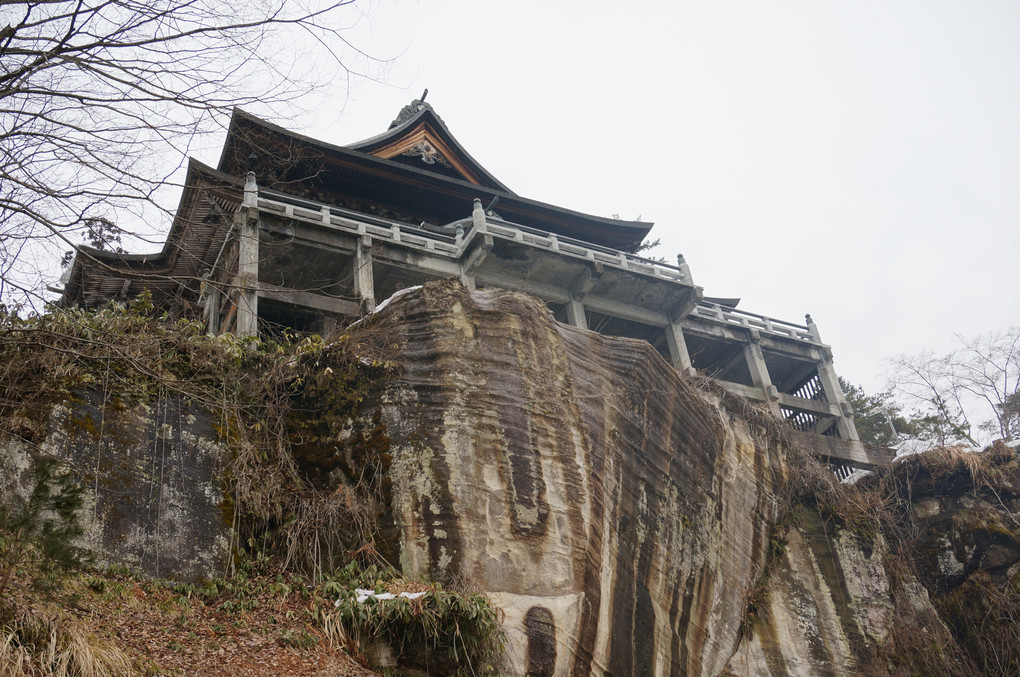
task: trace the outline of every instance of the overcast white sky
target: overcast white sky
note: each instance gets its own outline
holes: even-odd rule
[[[383,82],[359,81],[345,100],[337,94],[316,113],[286,124],[295,129],[341,145],[381,133],[403,105],[429,88],[428,100],[471,154],[513,190],[524,196],[593,214],[652,220],[667,260],[683,251],[706,295],[741,297],[743,309],[799,322],[808,311],[834,350],[838,372],[872,392],[885,386],[884,359],[894,354],[949,350],[953,334],[974,335],[1020,323],[1020,234],[1020,2],[890,0],[746,2],[497,2],[429,0],[379,2],[350,35],[353,42],[375,55],[396,57]]]

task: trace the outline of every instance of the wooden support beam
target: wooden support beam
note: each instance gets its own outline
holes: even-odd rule
[[[813,400],[799,397],[783,393],[778,394],[778,401],[781,406],[786,408],[829,418],[836,418],[841,416],[842,412],[839,406],[817,400]]]
[[[837,422],[837,429],[841,438],[846,440],[859,441],[859,436],[853,422],[852,411],[844,396],[835,371],[830,360],[826,357],[817,363],[818,374],[826,399],[841,410],[841,414]]]
[[[853,441],[799,431],[794,431],[792,436],[806,446],[812,453],[827,460],[856,468],[871,469],[890,465],[894,457],[892,450],[866,446],[859,441]]]
[[[372,312],[375,308],[374,274],[372,248],[372,237],[363,234],[359,240],[355,253],[355,257],[353,274],[354,292],[365,312]]]
[[[340,315],[355,316],[360,315],[360,305],[355,302],[319,294],[263,285],[259,292],[259,297],[291,305],[303,307]]]
[[[627,303],[589,294],[585,297],[584,302],[587,308],[603,314],[652,326],[662,328],[668,325],[669,321],[665,313],[651,310]]]
[[[565,305],[567,320],[570,325],[583,329],[588,329],[584,305],[578,298],[570,298]]]
[[[823,358],[823,350],[817,346],[795,339],[763,333],[761,337],[762,348],[777,355],[806,361],[815,362]]]
[[[758,388],[724,380],[713,378],[713,381],[731,393],[749,399],[757,401],[762,401],[766,400],[765,394]]]
[[[687,334],[715,340],[722,340],[743,343],[747,341],[747,330],[737,326],[709,320],[703,317],[691,314],[681,320],[684,332]]]
[[[497,273],[481,268],[476,275],[476,280],[488,286],[520,291],[532,294],[547,302],[552,301],[558,303],[565,304],[572,298],[568,290],[558,287]]]
[[[262,220],[262,230],[290,238],[295,242],[325,250],[350,255],[354,253],[359,236],[334,229],[325,229],[321,227],[312,226],[300,220],[282,220],[282,217],[271,217],[277,222]]]
[[[665,333],[668,347],[673,365],[677,370],[689,374],[693,374],[694,370],[680,323],[673,319],[665,329]]]
[[[601,262],[595,262],[586,264],[582,271],[569,286],[570,291],[573,297],[578,298],[582,298],[590,292],[602,277],[605,268]]]
[[[488,234],[483,234],[478,244],[471,251],[461,264],[462,270],[462,275],[473,276],[491,251],[494,244],[492,236]]]
[[[397,247],[387,247],[385,242],[376,242],[377,249],[373,255],[376,264],[384,264],[424,273],[437,278],[448,277],[459,277],[462,273],[462,266],[458,260],[441,255],[435,252],[428,252]]]
[[[769,408],[776,416],[781,416],[778,398],[778,392],[772,383],[761,349],[759,340],[756,332],[752,332],[751,342],[744,345],[743,352],[754,385],[761,390],[764,395],[764,399],[768,402]]]
[[[672,321],[679,321],[687,317],[694,309],[703,298],[703,289],[700,287],[693,287],[682,292],[678,301],[668,310],[667,314]]]

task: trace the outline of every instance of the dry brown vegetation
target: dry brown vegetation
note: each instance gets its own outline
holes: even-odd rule
[[[329,600],[294,581],[287,583],[263,576],[217,590],[136,579],[121,573],[88,572],[66,575],[60,592],[52,596],[41,595],[19,580],[0,605],[0,677],[34,677],[150,675],[270,676],[283,675],[374,675],[331,644],[312,620],[309,607],[329,605]]]

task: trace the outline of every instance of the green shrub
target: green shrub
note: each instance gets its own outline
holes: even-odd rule
[[[498,674],[504,647],[504,636],[501,629],[499,612],[483,594],[470,595],[446,590],[435,584],[426,584],[405,579],[393,569],[370,566],[364,569],[352,564],[340,571],[338,578],[322,585],[319,590],[337,596],[334,602],[316,613],[316,620],[331,642],[342,647],[353,656],[362,658],[374,643],[381,642],[393,649],[400,666],[426,670],[432,674],[467,675]],[[371,597],[359,604],[355,588],[374,589],[378,593],[408,591],[426,593],[416,599],[401,598],[382,600]]]

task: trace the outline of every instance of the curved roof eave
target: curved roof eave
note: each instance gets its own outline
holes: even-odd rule
[[[411,127],[421,122],[426,113],[449,133],[445,126],[429,108],[419,111],[416,115],[385,133],[350,146],[340,146],[291,131],[253,115],[236,107],[231,118],[231,130],[235,127],[239,120],[245,120],[260,126],[267,130],[310,145],[338,156],[364,162],[370,162],[386,169],[407,173],[449,185],[458,189],[484,193],[490,198],[499,196],[502,202],[517,203],[524,207],[539,210],[573,219],[585,220],[619,230],[624,230],[634,235],[632,247],[638,245],[653,227],[655,222],[627,221],[592,215],[520,196],[503,187],[479,185],[465,180],[439,174],[367,153],[361,148],[372,148],[397,138],[394,132],[405,132]],[[230,157],[234,135],[229,133],[216,172],[223,173]]]
[[[147,264],[154,270],[169,269],[173,264],[168,260],[172,253],[177,253],[176,241],[180,239],[182,206],[192,199],[190,194],[200,183],[199,176],[217,180],[229,185],[242,186],[241,181],[237,178],[213,168],[193,158],[189,158],[187,172],[181,198],[169,231],[161,249],[156,252],[142,254],[120,253],[80,245],[73,260],[64,289],[64,293],[60,303],[67,304],[69,291],[74,292],[75,288],[81,285],[86,267],[90,265],[98,265],[109,270],[131,274],[132,269]]]
[[[634,242],[629,246],[636,246],[646,237],[653,226],[655,222],[641,221],[629,221],[608,217],[593,215],[525,197],[498,189],[475,184],[465,180],[440,175],[408,165],[346,148],[340,148],[345,154],[372,162],[388,169],[425,178],[431,181],[441,181],[452,188],[469,193],[471,197],[485,197],[487,201],[497,197],[501,200],[495,210],[499,211],[502,206],[515,206],[519,209],[537,210],[548,214],[584,222],[599,224],[618,231],[622,230],[634,234]]]

